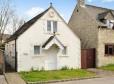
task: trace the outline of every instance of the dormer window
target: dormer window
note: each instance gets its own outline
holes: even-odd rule
[[[114,20],[100,19],[102,20],[99,20],[105,24],[107,28],[112,29],[114,29]]]
[[[114,25],[114,24],[113,20],[106,20],[106,24],[108,28],[112,29]]]
[[[57,21],[47,21],[47,32],[52,33],[56,33],[57,31]]]

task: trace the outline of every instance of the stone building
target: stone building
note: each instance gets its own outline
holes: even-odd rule
[[[96,50],[96,64],[97,68],[99,66],[103,66],[107,64],[111,64],[114,63],[114,10],[106,8],[98,7],[90,5],[85,4],[85,0],[77,0],[78,3],[77,4],[70,19],[68,24],[71,29],[78,35],[81,40],[81,44],[82,46],[80,47],[88,49],[89,48],[95,48]]]

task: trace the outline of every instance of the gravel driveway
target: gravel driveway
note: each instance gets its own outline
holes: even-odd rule
[[[7,84],[7,83],[3,75],[0,75],[0,84]]]
[[[51,84],[114,84],[114,77],[106,77],[104,78],[97,78],[84,80],[71,81],[67,82],[53,83]]]

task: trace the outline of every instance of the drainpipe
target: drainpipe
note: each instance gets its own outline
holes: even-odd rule
[[[16,42],[17,38],[16,37],[15,42],[15,70],[17,73],[17,62],[18,64],[17,59],[17,44],[16,46],[17,42],[16,44],[17,40]]]

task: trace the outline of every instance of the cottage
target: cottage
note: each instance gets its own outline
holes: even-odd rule
[[[97,67],[106,65],[107,64],[111,64],[113,63],[114,65],[114,10],[105,8],[99,7],[94,6],[85,4],[85,0],[77,0],[78,2],[76,6],[68,24],[71,29],[78,35],[81,40],[81,44],[83,49],[87,49],[94,48],[96,51],[96,65]]]
[[[69,68],[81,68],[81,61],[80,50],[81,52],[80,45],[80,40],[72,30],[71,30],[63,19],[54,8],[52,5],[49,8],[29,21],[27,22],[8,39],[7,42],[5,46],[5,50],[6,60],[17,72],[24,71],[30,71],[31,69],[38,70],[44,69],[45,70],[56,70],[60,69],[65,66]]]

